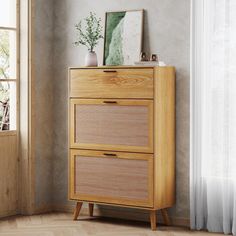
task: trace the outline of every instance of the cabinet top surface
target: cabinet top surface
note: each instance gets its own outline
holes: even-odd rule
[[[93,67],[77,66],[79,67],[71,66],[73,67],[69,67],[69,69],[144,69],[151,68],[149,69],[160,68],[175,68],[172,66],[161,66],[163,67],[155,66],[101,66]]]

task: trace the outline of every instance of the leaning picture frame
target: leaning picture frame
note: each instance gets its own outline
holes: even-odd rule
[[[134,65],[134,62],[139,61],[140,53],[142,52],[143,42],[143,32],[144,14],[144,10],[143,9],[139,10],[118,11],[112,12],[106,12],[105,23],[104,47],[103,58],[103,65],[111,65],[115,66],[122,65]]]

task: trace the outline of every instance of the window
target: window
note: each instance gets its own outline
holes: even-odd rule
[[[17,118],[17,97],[18,79],[19,81],[18,74],[19,70],[17,60],[18,62],[19,40],[18,34],[19,30],[18,27],[17,4],[17,0],[0,0],[0,131],[9,130],[16,130]]]

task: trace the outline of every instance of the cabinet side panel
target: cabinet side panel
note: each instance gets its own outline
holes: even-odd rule
[[[155,155],[154,162],[154,208],[159,209],[173,206],[175,202],[175,69],[172,67],[157,67],[154,72],[155,78],[155,87],[154,92],[155,96],[154,107],[154,151]]]

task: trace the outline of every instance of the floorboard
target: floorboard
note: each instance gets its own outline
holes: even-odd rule
[[[62,213],[50,213],[52,214],[47,214],[31,216],[17,216],[4,219],[0,221],[0,236],[63,236],[92,236],[90,235],[99,236],[168,236],[221,236],[221,234],[217,234],[204,232],[192,232],[186,228],[178,227],[173,227],[159,226],[156,232],[151,231],[148,223],[106,218],[88,217],[80,216],[78,221],[72,221],[73,217],[72,214]]]

